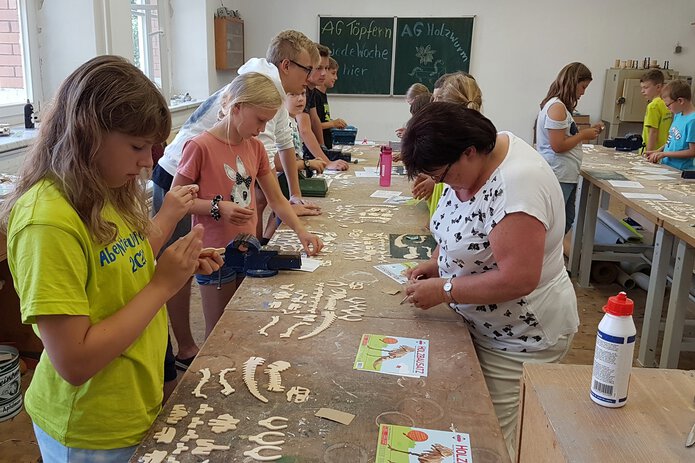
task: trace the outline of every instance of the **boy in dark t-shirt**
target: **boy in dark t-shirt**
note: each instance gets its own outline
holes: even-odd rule
[[[332,148],[332,139],[331,128],[337,128],[341,129],[346,127],[347,123],[342,119],[331,119],[327,95],[327,90],[333,88],[338,78],[337,74],[339,66],[336,60],[329,56],[328,73],[323,85],[317,86],[314,90],[314,102],[321,124],[325,146],[329,149]]]

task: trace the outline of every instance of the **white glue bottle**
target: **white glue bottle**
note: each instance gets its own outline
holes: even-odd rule
[[[600,405],[613,408],[621,407],[626,404],[633,358],[636,330],[632,316],[634,308],[634,302],[627,297],[625,292],[621,292],[616,296],[609,297],[607,304],[603,308],[605,314],[598,326],[590,396],[593,401]]]

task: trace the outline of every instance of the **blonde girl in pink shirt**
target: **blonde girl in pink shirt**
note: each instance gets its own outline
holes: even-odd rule
[[[272,80],[261,74],[252,72],[240,75],[231,83],[222,99],[220,119],[211,129],[189,140],[185,146],[172,186],[192,184],[199,184],[198,198],[191,209],[193,224],[203,223],[205,227],[203,247],[223,248],[240,233],[255,235],[257,216],[253,208],[255,204],[255,185],[257,181],[271,208],[290,228],[294,230],[308,255],[316,255],[323,245],[319,238],[306,230],[281,192],[276,175],[270,167],[268,157],[263,145],[256,137],[274,116],[282,103],[282,96]],[[230,268],[224,267],[211,275],[196,279],[200,287],[206,326],[206,337],[211,332],[244,275],[238,275]]]

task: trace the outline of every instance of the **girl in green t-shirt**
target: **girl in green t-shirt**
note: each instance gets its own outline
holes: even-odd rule
[[[178,221],[186,214],[198,193],[195,185],[171,189],[160,212],[150,221],[145,194],[145,178],[152,166],[152,146],[167,139],[172,124],[166,102],[153,83],[140,70],[121,57],[100,55],[77,68],[60,86],[20,174],[19,186],[0,208],[0,229],[7,234],[8,262],[19,298],[23,323],[33,324],[45,347],[25,397],[25,407],[32,420],[44,462],[98,461],[113,462],[128,460],[162,408],[163,362],[167,338],[167,319],[164,304],[195,272],[210,273],[218,269],[223,262],[216,253],[201,253],[202,228],[195,229],[166,250],[155,265],[154,258]]]

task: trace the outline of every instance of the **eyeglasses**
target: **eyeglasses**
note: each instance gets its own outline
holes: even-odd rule
[[[309,66],[308,67],[301,64],[291,59],[289,59],[290,62],[307,72],[307,77],[313,71],[313,67]]]
[[[670,110],[671,105],[677,102],[679,100],[677,99],[675,100],[671,100],[671,102],[670,103],[666,103],[667,108],[669,108]]]
[[[430,175],[430,178],[436,182],[434,183],[443,183],[443,182],[449,171],[452,166],[453,166],[454,162],[450,163],[449,163],[441,175],[437,177]]]

